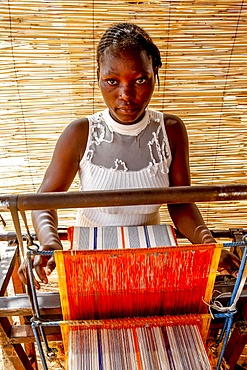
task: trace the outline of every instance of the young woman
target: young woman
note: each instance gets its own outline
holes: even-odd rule
[[[161,64],[160,52],[147,33],[135,24],[121,23],[109,28],[100,40],[97,51],[98,74],[98,84],[107,107],[104,111],[85,118],[75,120],[64,130],[56,145],[52,160],[47,170],[39,192],[59,192],[68,190],[77,172],[79,172],[81,191],[138,188],[147,188],[190,185],[190,178],[188,140],[184,124],[178,117],[148,109]],[[112,207],[80,209],[77,216],[77,224],[84,226],[141,225],[159,223],[159,205]],[[168,210],[177,229],[193,243],[211,243],[215,241],[204,222],[196,204],[168,204]],[[63,249],[57,231],[57,215],[55,211],[33,211],[33,223],[42,249]],[[35,257],[34,267],[40,280],[47,283],[47,277],[55,267],[53,258]],[[240,261],[232,254],[224,250],[219,266],[236,275]],[[21,280],[26,283],[26,262],[18,269]],[[40,285],[36,280],[37,289]]]

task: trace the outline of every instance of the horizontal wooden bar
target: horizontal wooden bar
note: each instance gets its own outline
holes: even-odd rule
[[[22,343],[30,343],[35,342],[33,331],[30,325],[13,325],[11,329],[9,341],[13,344]],[[46,338],[50,341],[60,341],[62,340],[61,331],[59,326],[55,326],[51,327],[44,327],[45,335],[46,333]]]
[[[94,207],[121,206],[131,205],[158,204],[202,202],[241,200],[247,200],[247,185],[218,185],[216,186],[185,186],[161,188],[138,189],[124,190],[117,190],[76,192],[33,193],[12,195],[0,195],[0,211],[8,211],[11,203],[16,205],[17,209],[22,210],[55,209]]]
[[[14,296],[8,296],[0,297],[0,317],[15,316],[32,316],[33,314],[29,298],[27,294],[18,294]],[[49,316],[54,315],[61,316],[62,314],[61,310],[60,297],[58,292],[43,292],[41,293],[37,293],[38,303],[40,308],[40,312],[41,316]]]

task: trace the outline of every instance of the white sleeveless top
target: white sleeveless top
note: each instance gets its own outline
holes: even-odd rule
[[[108,109],[90,116],[86,118],[89,120],[89,136],[85,153],[80,163],[79,175],[80,181],[80,190],[85,191],[146,188],[165,187],[169,186],[169,169],[171,162],[171,153],[164,122],[164,117],[162,113],[147,109],[144,118],[136,124],[130,125],[126,125],[118,123],[111,118]],[[139,206],[127,206],[92,208],[84,208],[78,210],[76,222],[77,225],[90,227],[95,226],[121,226],[159,224],[159,211],[160,205],[141,205]]]

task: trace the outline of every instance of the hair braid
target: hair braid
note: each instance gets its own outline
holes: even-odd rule
[[[158,75],[158,70],[162,65],[159,48],[154,44],[151,38],[146,31],[145,31],[140,27],[134,24],[130,23],[119,23],[112,26],[105,32],[101,38],[97,48],[97,62],[99,67],[100,59],[102,55],[107,48],[111,46],[119,50],[124,50],[130,47],[137,49],[141,49],[146,51],[148,55],[152,57],[153,68]]]

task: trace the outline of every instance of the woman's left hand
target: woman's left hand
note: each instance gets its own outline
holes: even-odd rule
[[[236,278],[239,270],[241,260],[240,262],[240,260],[236,255],[224,249],[223,249],[221,253],[220,262],[219,260],[218,270],[221,275],[227,275],[225,274],[231,275]]]

